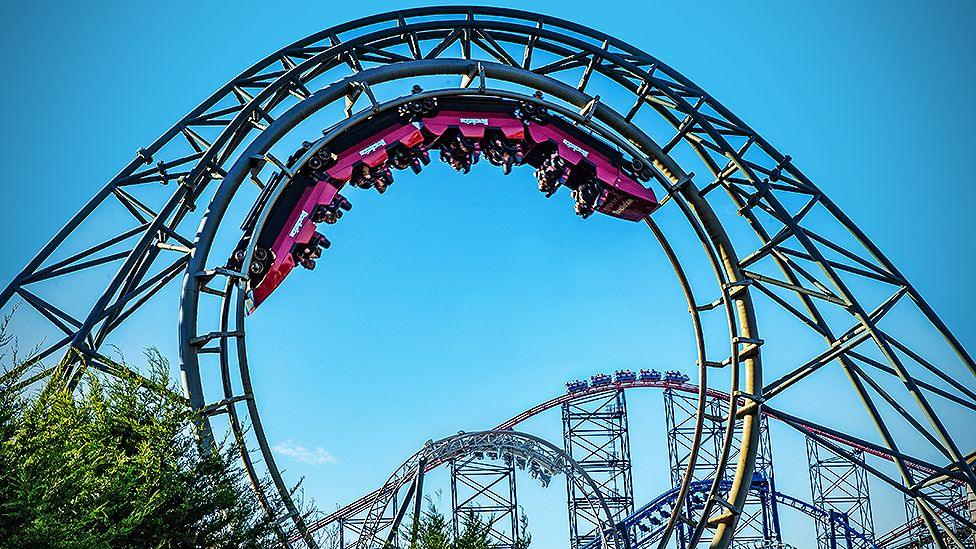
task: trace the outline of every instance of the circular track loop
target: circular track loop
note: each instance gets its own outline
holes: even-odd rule
[[[341,24],[276,51],[222,87],[155,141],[145,147],[73,217],[0,294],[0,306],[9,307],[15,295],[43,316],[57,334],[37,358],[63,357],[55,370],[72,387],[86,366],[117,374],[120,366],[100,354],[109,336],[156,294],[182,277],[180,343],[186,393],[193,405],[209,414],[228,414],[232,433],[245,448],[242,458],[256,488],[261,474],[247,455],[245,439],[257,444],[276,493],[259,495],[270,510],[280,500],[288,511],[279,521],[284,542],[294,529],[310,546],[315,544],[279,473],[262,428],[249,378],[243,321],[243,276],[208,254],[229,205],[247,179],[259,181],[269,165],[278,164],[270,148],[302,120],[334,101],[346,101],[347,126],[400,97],[382,97],[380,84],[403,81],[407,89],[419,75],[455,75],[461,82],[450,93],[519,89],[527,97],[543,91],[553,102],[551,109],[603,135],[653,168],[653,177],[701,243],[718,287],[693,287],[664,231],[648,218],[647,222],[673,266],[690,308],[703,396],[709,368],[728,369],[728,417],[742,419],[745,433],[734,465],[730,421],[722,450],[724,465],[735,469],[724,516],[710,526],[700,519],[694,536],[711,532],[716,547],[729,547],[736,516],[749,489],[758,430],[751,427],[762,408],[798,429],[817,433],[818,441],[830,448],[837,431],[779,410],[776,403],[790,399],[791,389],[834,361],[844,370],[880,442],[860,441],[863,447],[892,455],[898,474],[870,470],[881,481],[915,499],[925,527],[935,534],[940,513],[970,525],[970,521],[916,489],[915,471],[926,470],[930,479],[947,479],[976,488],[971,459],[940,417],[947,409],[976,410],[976,362],[905,277],[831,200],[785,156],[699,87],[656,58],[624,42],[575,23],[518,10],[446,6],[392,12]],[[808,332],[824,341],[823,351],[812,357],[797,357],[773,381],[763,382],[754,295],[780,313],[800,321]],[[42,297],[35,284],[54,279],[71,285],[71,277],[105,265],[118,267],[105,288],[70,314],[68,304]],[[64,243],[104,232],[89,230],[104,205],[121,204],[133,219],[116,219],[114,235],[69,250]],[[930,333],[900,337],[884,323],[897,309],[915,313]],[[720,315],[728,328],[728,353],[718,357],[706,337],[702,315]],[[223,380],[219,398],[207,400],[199,374],[200,360],[218,359]],[[935,452],[915,451],[889,428],[889,413],[908,421]],[[709,174],[699,184],[675,159],[680,148],[694,153]],[[597,82],[633,102],[620,107],[589,92]],[[202,298],[219,300],[220,317],[206,322],[198,316]],[[664,120],[670,131],[653,133],[642,122],[650,115]],[[221,182],[205,211],[197,203],[215,180]],[[919,349],[934,334],[945,342],[942,350]],[[885,413],[876,400],[906,402]],[[249,436],[242,428],[242,402],[253,429]],[[860,296],[880,292],[888,296],[877,305]],[[691,477],[686,474],[678,499],[687,497]],[[715,214],[731,209],[740,216],[730,221]],[[721,490],[716,481],[710,488],[710,503]],[[944,457],[936,464],[921,457],[932,453]],[[165,199],[159,199],[159,185],[169,185]],[[947,355],[958,360],[952,368],[943,364]],[[152,199],[139,193],[153,187]]]

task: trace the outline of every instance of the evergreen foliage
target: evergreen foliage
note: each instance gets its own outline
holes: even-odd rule
[[[412,549],[489,549],[493,547],[490,538],[491,527],[472,514],[463,517],[460,531],[457,536],[453,535],[451,524],[429,499],[427,509],[422,515],[417,528],[416,544],[411,545],[412,528],[406,528],[403,537],[403,546]],[[516,543],[516,549],[527,549],[531,542],[531,537],[527,531],[527,519],[523,514],[521,518],[522,536]]]
[[[146,354],[150,365],[149,389],[144,381],[86,374],[82,388],[72,393],[52,383],[40,388],[20,382],[31,378],[29,363],[9,356],[0,379],[0,547],[39,547],[88,548],[265,547],[278,544],[274,528],[236,461],[238,454],[230,444],[210,452],[201,452],[193,433],[198,417],[174,391],[158,389],[170,386],[167,362],[155,351]],[[0,332],[0,351],[11,342]]]

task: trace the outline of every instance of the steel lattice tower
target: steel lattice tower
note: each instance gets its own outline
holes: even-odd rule
[[[807,448],[813,504],[826,510],[843,516],[846,522],[872,539],[874,538],[874,528],[867,473],[863,467],[864,453],[859,450],[849,450],[847,455],[842,455],[807,437]],[[819,549],[833,549],[837,547],[859,548],[865,546],[847,538],[841,533],[817,521],[816,525],[818,545]]]
[[[775,483],[771,444],[767,420],[764,416],[760,424],[760,442],[756,458],[754,477],[754,485],[758,488],[750,491],[737,526],[733,546],[746,546],[745,542],[782,542],[782,533],[779,523],[777,503],[772,495],[775,490]],[[732,446],[733,454],[730,459],[738,459],[738,445],[742,435],[741,421],[737,423],[732,435],[735,441]]]
[[[93,194],[62,227],[0,292],[0,308],[7,314],[20,305],[45,342],[34,357],[55,381],[74,389],[93,370],[127,378],[141,375],[105,354],[116,343],[150,346],[155,342],[127,336],[134,319],[149,320],[142,337],[165,333],[159,302],[179,294],[178,343],[184,394],[201,416],[201,443],[210,447],[223,436],[233,437],[245,472],[282,545],[298,543],[317,548],[313,533],[329,521],[306,522],[278,465],[262,419],[250,372],[263,365],[247,349],[260,339],[247,322],[249,275],[230,266],[224,243],[247,239],[241,266],[253,259],[257,244],[238,214],[249,210],[266,219],[282,197],[263,194],[273,180],[289,181],[342,138],[367,131],[369,122],[419,100],[445,101],[476,95],[496,106],[512,100],[558,116],[652,171],[647,182],[668,211],[643,219],[664,253],[684,294],[700,366],[733,372],[719,388],[702,376],[702,391],[722,390],[742,401],[736,416],[743,418],[741,446],[725,436],[714,476],[726,479],[731,455],[743,456],[744,471],[756,464],[762,412],[834,450],[838,437],[891,458],[897,474],[871,467],[875,480],[912,497],[927,531],[938,537],[938,518],[949,516],[976,529],[973,518],[915,489],[913,468],[976,487],[970,439],[943,418],[964,413],[962,425],[972,425],[976,404],[976,360],[895,264],[800,166],[702,88],[653,54],[585,25],[526,11],[468,5],[403,9],[342,23],[301,38],[243,70],[137,151],[110,179],[88,182]],[[796,417],[782,409],[823,370],[842,370],[861,405],[858,421],[873,427],[866,438],[844,435],[849,426],[825,425],[816,417]],[[743,475],[735,477],[726,490],[710,489],[693,537],[728,549],[754,483]],[[786,318],[800,323],[785,336],[760,327],[780,324]],[[793,342],[803,336],[822,342],[810,355]],[[314,136],[309,148],[296,155],[291,138]],[[421,80],[457,83],[414,93]],[[707,264],[715,279],[687,275]],[[763,364],[765,349],[775,349],[776,364]],[[917,328],[900,335],[907,314]],[[327,128],[320,138],[305,123]],[[707,522],[721,512],[734,520]],[[699,260],[684,261],[692,245]],[[907,418],[910,429],[889,428]],[[697,238],[672,238],[687,230]],[[674,521],[663,535],[672,539]]]
[[[760,442],[757,453],[754,480],[758,484],[765,484],[765,488],[751,490],[741,513],[734,540],[737,545],[755,542],[782,541],[775,499],[771,497],[774,487],[771,447],[767,422],[763,420],[760,426]],[[697,395],[666,388],[664,392],[665,414],[672,486],[679,486],[685,474],[695,442],[696,425]],[[699,481],[714,479],[721,457],[722,440],[725,430],[724,416],[726,403],[716,397],[707,397],[705,405],[705,417],[692,479]],[[689,546],[688,540],[690,533],[682,521],[678,526],[678,544],[682,549]],[[698,514],[692,501],[688,500],[683,510],[686,516],[694,516]],[[742,436],[741,425],[737,423],[733,431],[733,437],[737,442]],[[733,472],[727,471],[723,479],[728,480]],[[729,455],[729,461],[734,461],[737,455]]]
[[[512,549],[519,538],[519,523],[514,463],[496,463],[483,461],[484,455],[472,454],[451,461],[451,487],[453,518],[453,526],[455,533],[462,531],[465,517],[472,516],[490,526],[490,539],[492,547],[500,549]]]
[[[599,394],[581,400],[562,404],[562,414],[565,450],[599,484],[610,511],[616,520],[621,520],[630,514],[634,508],[628,424],[624,390],[620,390],[605,394]],[[570,546],[575,549],[584,546],[595,538],[596,529],[600,524],[589,504],[573,483],[567,483],[570,537]]]
[[[973,517],[974,501],[973,494],[966,489],[966,485],[952,482],[938,482],[940,483],[925,484],[920,488],[922,492],[950,507],[958,509],[964,514]],[[915,547],[922,548],[937,547],[931,536],[926,530],[920,519],[920,514],[912,499],[906,499],[906,508],[907,522],[916,525],[909,536]],[[966,547],[976,547],[976,533],[951,517],[947,516],[942,518],[959,540],[964,543]],[[940,528],[944,535],[943,540],[947,545],[951,545],[952,541],[950,537],[944,534],[945,530]]]

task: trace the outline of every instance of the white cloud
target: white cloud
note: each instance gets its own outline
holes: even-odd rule
[[[300,462],[313,465],[337,464],[340,460],[320,446],[313,449],[307,447],[300,443],[296,443],[290,439],[275,444],[273,449],[277,455],[283,455],[294,459]]]

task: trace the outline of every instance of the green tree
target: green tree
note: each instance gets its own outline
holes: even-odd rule
[[[415,549],[454,549],[450,526],[442,513],[441,514],[432,503],[428,501],[428,508],[423,515],[417,528],[416,544]],[[408,532],[406,541],[409,546],[411,540]],[[406,529],[409,532],[413,529]]]
[[[490,549],[489,536],[491,529],[490,525],[483,522],[472,514],[464,516],[462,529],[455,541],[454,549]]]
[[[528,520],[527,516],[523,511],[519,518],[520,522],[520,534],[518,539],[516,539],[514,545],[515,549],[526,549],[531,545],[532,537],[528,527]]]
[[[453,529],[445,517],[429,499],[427,509],[421,516],[417,530],[416,544],[410,547],[412,528],[407,528],[404,536],[404,546],[413,549],[490,549],[492,545],[489,535],[491,531],[491,526],[472,514],[463,517],[461,530],[456,537],[452,534]],[[516,542],[516,547],[523,549],[527,548],[531,542],[531,537],[527,532],[527,519],[523,513],[521,520],[523,536]]]
[[[237,463],[237,452],[230,444],[211,452],[201,452],[193,434],[198,417],[174,391],[157,389],[171,386],[168,377],[169,366],[159,353],[149,352],[149,384],[135,379],[104,378],[86,373],[82,389],[72,393],[51,384],[42,388],[18,386],[18,380],[29,379],[29,361],[12,360],[0,378],[0,547],[56,547],[73,548],[130,547],[263,547],[278,544],[275,530]],[[0,347],[9,346],[9,341],[0,329]]]

